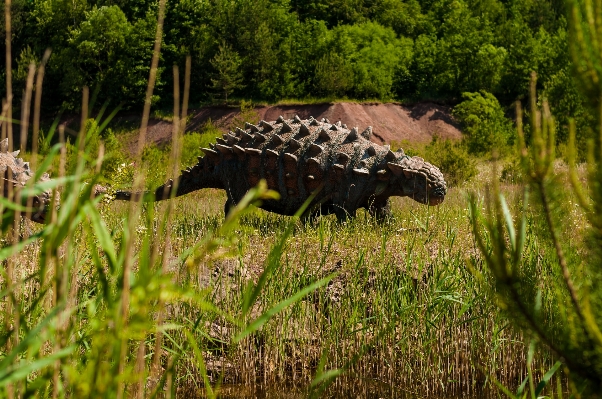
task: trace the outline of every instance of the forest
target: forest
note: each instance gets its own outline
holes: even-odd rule
[[[183,65],[186,55],[192,55],[191,102],[195,105],[241,99],[272,103],[287,99],[307,100],[336,99],[415,102],[426,100],[455,104],[461,101],[463,93],[484,91],[493,94],[504,107],[527,96],[531,70],[538,74],[538,91],[548,100],[555,115],[565,125],[569,115],[584,118],[585,111],[571,77],[572,67],[568,49],[565,4],[560,0],[186,0],[167,2],[160,66],[153,102],[159,105],[170,106],[172,92],[171,65]],[[158,10],[158,0],[13,0],[12,34],[15,105],[24,89],[30,62],[39,63],[46,49],[52,49],[45,80],[44,103],[72,110],[79,108],[81,87],[87,86],[98,93],[98,101],[135,109],[142,107],[149,72]],[[5,39],[4,22],[0,36]]]

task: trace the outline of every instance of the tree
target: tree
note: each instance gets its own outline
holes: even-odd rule
[[[241,70],[242,61],[238,53],[231,48],[231,46],[224,42],[220,46],[218,52],[211,61],[211,65],[215,70],[214,76],[211,80],[213,89],[223,92],[223,93],[226,104],[228,100],[228,95],[233,93],[237,89],[245,87],[242,83],[243,77]]]
[[[482,258],[491,273],[491,287],[511,321],[528,336],[544,345],[558,361],[557,366],[547,373],[548,377],[562,364],[566,368],[573,397],[601,398],[602,387],[602,183],[602,141],[599,135],[589,143],[589,156],[585,173],[578,173],[575,163],[575,124],[569,130],[569,170],[564,179],[554,168],[556,141],[555,121],[545,100],[542,107],[537,106],[536,83],[532,78],[529,132],[531,139],[527,144],[522,129],[522,117],[520,107],[517,113],[521,163],[526,182],[521,209],[512,214],[496,183],[487,208],[491,211],[486,219],[480,215],[481,204],[474,195],[471,200],[471,216],[475,238],[482,254]],[[599,123],[602,119],[600,75],[602,59],[598,44],[602,36],[598,27],[602,25],[602,5],[590,0],[571,0],[570,4],[570,46],[577,73],[575,75],[585,100],[584,104],[597,117],[590,130],[600,129]],[[540,391],[531,379],[531,395],[536,398]]]
[[[352,69],[354,79],[353,88],[348,93],[357,98],[376,98],[385,99],[391,97],[394,76],[397,68],[409,64],[412,56],[412,39],[399,38],[391,28],[386,28],[377,23],[370,22],[349,26],[340,26],[332,30],[331,50],[340,55]]]
[[[313,19],[326,21],[329,27],[335,27],[341,25],[358,23],[366,21],[364,0],[291,0],[290,8],[297,13],[302,21]]]
[[[485,91],[474,93],[463,93],[464,101],[455,107],[453,111],[453,115],[460,123],[464,132],[470,153],[482,154],[491,152],[494,148],[501,152],[509,145],[513,144],[515,136],[511,121],[504,116],[504,112],[496,98],[492,94]]]
[[[392,28],[398,35],[407,37],[416,38],[424,29],[427,21],[427,17],[421,13],[421,5],[419,1],[415,0],[366,0],[366,10],[370,19],[383,25],[383,26]]]
[[[118,6],[103,6],[86,12],[86,19],[78,27],[71,32],[67,47],[59,50],[54,60],[53,66],[54,70],[60,70],[64,75],[61,81],[62,92],[74,108],[79,104],[79,93],[84,85],[99,90],[99,100],[112,99],[117,102],[123,102],[127,105],[143,104],[149,72],[156,24],[155,18],[152,14],[131,24]],[[158,74],[157,86],[161,86],[160,70]]]
[[[343,57],[335,53],[328,53],[318,61],[315,72],[315,85],[319,94],[330,96],[338,97],[344,94],[353,87],[353,81],[354,77],[352,68]]]

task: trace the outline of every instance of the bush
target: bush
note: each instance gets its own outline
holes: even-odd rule
[[[514,184],[518,184],[524,181],[524,175],[521,164],[519,159],[515,157],[509,162],[505,164],[501,172],[500,181],[505,183]]]
[[[260,121],[260,117],[259,113],[255,110],[255,106],[253,105],[252,101],[241,100],[240,105],[240,112],[233,119],[229,127],[229,129],[233,131],[238,127],[242,127],[247,122],[251,123],[256,124]],[[206,124],[204,128],[210,130],[214,130],[216,135],[219,135],[220,133],[215,126],[210,126]]]
[[[392,151],[396,151],[401,148],[407,156],[413,157],[414,156],[419,156],[424,157],[425,153],[426,145],[428,144],[422,143],[411,142],[408,140],[402,140],[400,141],[392,141],[390,145]]]
[[[394,151],[401,147],[409,157],[418,156],[423,158],[440,169],[444,176],[448,186],[455,186],[460,184],[469,180],[477,174],[476,161],[468,152],[466,147],[463,143],[450,140],[441,140],[438,136],[434,136],[432,140],[429,144],[419,143],[412,143],[406,140],[399,142],[391,142],[391,148]]]
[[[462,127],[469,153],[481,155],[496,150],[501,154],[506,153],[514,142],[516,136],[511,121],[505,117],[504,112],[497,99],[492,94],[482,90],[477,93],[463,93],[464,101],[455,107],[452,113]]]
[[[164,183],[166,179],[167,168],[166,165],[169,165],[170,146],[165,146],[162,148],[154,144],[146,145],[142,154],[143,168],[147,171],[146,178],[146,184],[147,188],[154,188]]]
[[[121,172],[127,162],[124,150],[120,142],[115,135],[112,129],[107,129],[102,135],[105,148],[105,156],[103,162],[101,173],[103,178],[114,185],[117,184],[125,184],[125,179],[118,180],[118,176],[122,174]],[[131,182],[131,179],[126,181]]]
[[[469,180],[477,174],[477,171],[474,158],[468,152],[465,145],[459,142],[453,142],[450,140],[442,140],[435,136],[432,141],[425,149],[427,161],[438,167],[444,175],[448,187],[456,186]]]

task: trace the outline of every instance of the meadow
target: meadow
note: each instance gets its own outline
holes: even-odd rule
[[[400,197],[393,201],[394,218],[381,224],[364,212],[342,225],[331,216],[311,222],[270,214],[252,205],[276,194],[260,184],[224,219],[224,192],[207,189],[161,203],[112,202],[111,191],[119,186],[152,187],[193,163],[200,148],[220,134],[209,123],[199,132],[181,133],[187,105],[175,91],[172,145],[140,148],[137,155],[128,154],[118,143],[138,132],[108,127],[112,114],[103,119],[104,106],[95,119],[82,118],[76,141],[55,124],[44,128],[35,142],[41,154],[24,154],[40,172],[49,169],[57,179],[22,189],[23,196],[30,190],[53,189],[61,205],[53,207],[47,224],[41,227],[20,217],[23,209],[2,199],[4,243],[0,255],[5,265],[2,276],[0,386],[5,397],[253,397],[257,395],[311,397],[359,395],[369,397],[491,397],[537,395],[560,397],[570,389],[564,372],[558,370],[560,363],[531,334],[520,331],[504,311],[495,281],[473,233],[477,212],[491,213],[492,187],[499,187],[500,166],[514,163],[471,159],[464,149],[438,140],[425,147],[407,148],[416,154],[437,154],[457,177],[477,163],[481,172],[466,183],[453,183],[442,206],[428,207]],[[541,213],[531,209],[528,214],[524,256],[528,271],[560,285],[558,270],[550,267],[556,256],[548,240],[540,240]],[[524,180],[505,176],[501,187],[513,212],[523,208]],[[558,324],[553,292],[538,293],[547,322]],[[578,253],[581,236],[579,208],[571,208],[571,235]],[[99,180],[110,186],[107,195],[96,197],[93,189]],[[558,160],[558,179],[568,182],[568,167]],[[88,91],[84,90],[83,115],[87,115]]]
[[[404,197],[393,200],[394,219],[380,224],[364,212],[342,225],[331,215],[310,223],[268,213],[251,205],[225,220],[223,214],[224,192],[207,189],[166,202],[141,205],[90,199],[89,184],[81,195],[67,188],[56,218],[43,229],[25,220],[19,227],[22,240],[38,238],[12,255],[5,239],[6,269],[1,317],[4,327],[2,385],[6,396],[81,397],[135,396],[140,397],[211,397],[222,392],[241,397],[268,390],[272,397],[296,391],[297,396],[436,397],[502,397],[501,385],[513,391],[524,390],[527,375],[537,382],[557,361],[512,325],[496,303],[494,285],[471,233],[468,193],[476,193],[480,206],[485,210],[492,163],[481,163],[479,176],[471,183],[451,188],[443,205],[429,208]],[[554,276],[544,266],[549,260],[549,246],[529,234],[526,257],[536,257],[539,274]],[[522,184],[504,184],[502,188],[512,209],[521,207]],[[543,393],[551,397],[561,397],[567,382],[559,372]],[[20,334],[13,334],[17,314]],[[258,188],[255,200],[267,194]],[[574,210],[573,220],[578,224],[579,212]]]
[[[393,200],[393,218],[381,224],[363,212],[343,225],[330,216],[307,222],[267,213],[253,206],[276,195],[260,183],[224,218],[224,192],[205,190],[158,204],[112,202],[112,187],[151,187],[195,162],[199,146],[213,141],[217,133],[210,124],[198,132],[184,133],[191,85],[191,57],[187,57],[181,101],[179,68],[173,67],[174,111],[164,113],[173,123],[173,144],[163,149],[139,145],[134,155],[125,153],[118,143],[128,134],[140,134],[138,143],[144,143],[156,83],[161,88],[159,61],[167,2],[163,1],[134,30],[118,6],[89,10],[71,42],[88,55],[61,51],[60,63],[48,64],[56,85],[56,68],[68,60],[70,84],[60,86],[71,96],[67,107],[78,108],[79,97],[72,94],[87,82],[74,72],[92,69],[70,64],[94,59],[107,48],[88,52],[96,38],[106,37],[102,27],[107,18],[120,22],[128,36],[117,40],[144,48],[144,58],[131,51],[121,69],[149,76],[148,81],[117,73],[110,90],[123,92],[129,82],[139,101],[147,84],[140,129],[128,132],[107,125],[118,109],[103,119],[108,102],[99,109],[95,94],[84,87],[79,133],[67,131],[57,123],[40,129],[41,89],[49,53],[40,61],[21,56],[16,76],[23,86],[21,140],[13,132],[10,1],[5,3],[7,99],[2,108],[2,136],[21,146],[34,171],[53,171],[54,180],[17,189],[17,202],[0,197],[2,241],[0,251],[0,396],[10,398],[336,397],[523,398],[596,397],[602,385],[602,348],[599,252],[602,241],[602,202],[599,130],[584,127],[600,109],[598,30],[602,18],[599,4],[574,2],[569,27],[577,60],[586,59],[575,82],[560,73],[552,75],[561,82],[545,89],[579,85],[586,96],[570,98],[590,111],[578,121],[580,140],[576,143],[576,125],[563,113],[557,130],[547,102],[536,95],[536,79],[531,77],[531,105],[525,118],[517,107],[514,126],[496,98],[488,92],[468,93],[454,111],[467,133],[464,143],[434,142],[423,148],[411,148],[412,155],[422,154],[450,174],[450,189],[442,205],[430,208],[402,198]],[[22,217],[21,197],[49,188],[61,204],[52,204],[46,225],[36,225]],[[95,183],[111,184],[107,195],[95,197]],[[567,57],[563,43],[540,46]],[[523,79],[517,90],[524,96],[528,73],[515,70]],[[50,3],[44,12],[72,19]],[[576,146],[586,163],[576,168]],[[37,12],[39,3],[16,2]],[[491,161],[492,148],[505,158]],[[486,68],[470,76],[490,76]],[[429,70],[426,58],[415,64]]]

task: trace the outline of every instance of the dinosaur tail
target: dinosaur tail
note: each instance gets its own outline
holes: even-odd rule
[[[138,201],[142,200],[147,201],[159,201],[171,198],[174,185],[174,181],[171,179],[163,185],[157,188],[154,192],[152,191],[133,192],[127,191],[116,191],[114,195],[116,200],[131,201]],[[176,196],[185,194],[179,194],[176,192]]]
[[[153,191],[132,192],[126,191],[119,191],[115,192],[114,196],[116,200],[133,201],[160,201],[184,195],[203,188],[221,188],[220,182],[213,178],[212,174],[207,171],[204,167],[204,160],[202,157],[194,167],[183,170],[182,173],[176,180],[170,179],[164,184]]]

